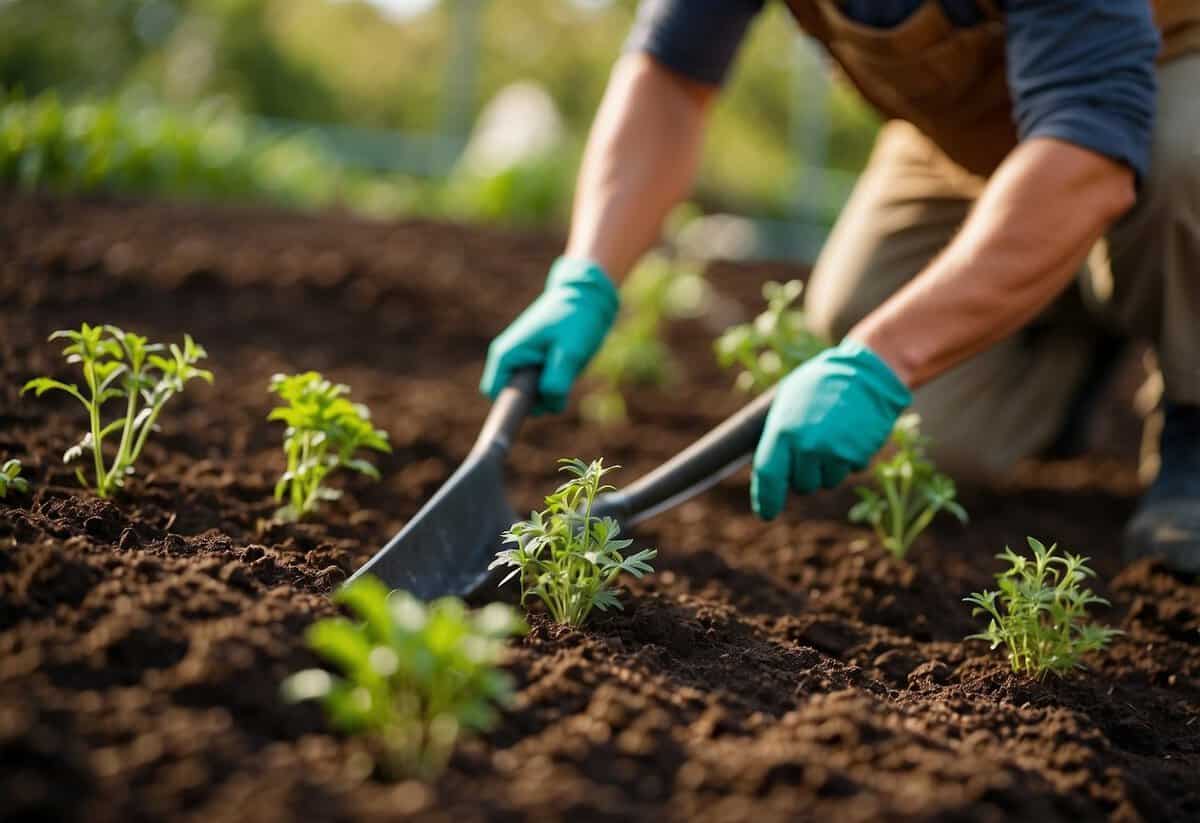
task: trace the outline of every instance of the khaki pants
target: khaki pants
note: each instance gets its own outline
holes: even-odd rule
[[[1115,224],[1092,252],[1075,288],[1021,332],[949,371],[916,392],[914,406],[936,438],[936,455],[949,470],[968,475],[994,475],[1049,446],[1060,430],[1099,339],[1108,331],[1150,341],[1155,347],[1169,400],[1200,405],[1200,54],[1189,54],[1159,66],[1159,97],[1150,178],[1144,181],[1135,207]],[[835,340],[918,273],[951,241],[986,182],[960,169],[914,127],[900,120],[884,127],[870,161],[816,265],[806,296],[806,310],[814,329]]]

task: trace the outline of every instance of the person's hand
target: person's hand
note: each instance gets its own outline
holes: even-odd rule
[[[562,412],[574,381],[599,348],[615,319],[619,305],[617,290],[600,266],[590,261],[563,257],[552,266],[543,293],[491,343],[480,386],[482,392],[493,400],[507,384],[513,371],[524,367],[537,366],[542,369],[533,413]]]
[[[861,343],[847,339],[838,346],[825,351],[795,369],[780,382],[754,456],[751,489],[752,509],[764,520],[772,520],[782,511],[789,487],[798,494],[839,485],[848,473],[864,468],[885,443],[900,414],[911,402],[911,393],[886,363]]]

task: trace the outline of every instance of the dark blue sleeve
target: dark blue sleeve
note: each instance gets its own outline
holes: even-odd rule
[[[763,7],[766,0],[641,0],[634,26],[626,43],[625,50],[648,53],[669,68],[701,83],[718,85],[723,82],[750,23]]]
[[[1075,144],[1129,165],[1143,180],[1148,168],[1156,99],[1156,60],[1161,38],[1151,16],[1150,3],[1140,0],[1010,0],[1006,4],[1008,77],[1014,103],[1014,115],[1020,138],[1051,137]]]

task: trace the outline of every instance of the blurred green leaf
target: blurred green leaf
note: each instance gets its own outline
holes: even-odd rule
[[[311,649],[338,668],[338,673],[311,669],[299,672],[284,680],[280,692],[286,700],[320,699],[332,724],[346,731],[366,734],[381,751],[381,765],[394,777],[431,779],[443,769],[462,730],[485,730],[496,718],[495,705],[509,702],[512,686],[510,678],[496,665],[506,639],[526,631],[523,623],[510,605],[493,604],[478,612],[470,612],[461,601],[448,597],[426,605],[404,591],[388,592],[380,581],[368,575],[349,584],[335,597],[365,621],[355,623],[336,617],[314,623],[307,635]]]

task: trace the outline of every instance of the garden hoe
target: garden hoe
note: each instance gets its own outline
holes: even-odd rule
[[[463,463],[407,525],[350,578],[372,573],[393,589],[404,589],[425,600],[447,595],[466,597],[478,591],[493,577],[487,568],[501,546],[501,534],[520,518],[508,502],[503,483],[503,462],[524,418],[528,414],[535,399],[538,371],[527,369],[516,372],[507,387],[498,396],[471,451]],[[675,457],[625,488],[601,495],[593,506],[593,516],[612,516],[626,528],[699,494],[747,463],[762,432],[774,391],[761,395]]]

